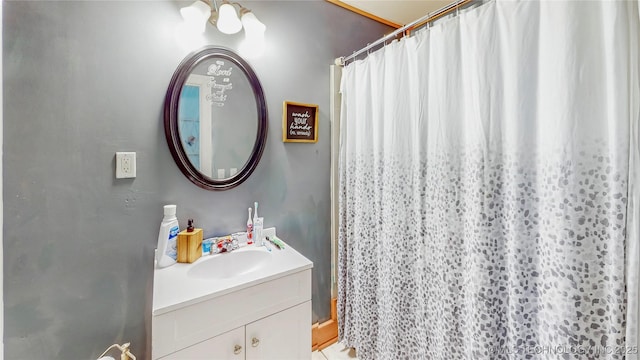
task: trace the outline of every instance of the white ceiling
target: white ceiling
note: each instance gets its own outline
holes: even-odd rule
[[[452,0],[339,0],[341,2],[394,23],[400,25],[404,25],[416,20],[425,15],[441,8],[454,1]]]

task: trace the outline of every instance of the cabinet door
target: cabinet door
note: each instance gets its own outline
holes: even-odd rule
[[[186,348],[161,358],[161,360],[245,360],[245,327],[240,327],[212,338]]]
[[[246,325],[246,360],[296,360],[311,359],[311,300],[254,322]]]

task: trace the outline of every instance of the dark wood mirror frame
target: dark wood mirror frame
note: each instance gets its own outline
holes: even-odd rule
[[[168,145],[175,162],[186,177],[195,184],[202,188],[210,190],[226,190],[237,186],[246,180],[257,166],[265,147],[268,127],[267,111],[266,104],[262,87],[256,75],[250,66],[241,57],[230,50],[222,47],[208,46],[189,54],[179,65],[173,75],[166,94],[164,109],[164,129]],[[178,107],[182,88],[193,69],[202,62],[213,58],[220,58],[228,60],[242,70],[252,87],[257,107],[257,136],[250,157],[241,170],[230,178],[219,180],[213,179],[199,172],[190,161],[182,145],[179,133]]]

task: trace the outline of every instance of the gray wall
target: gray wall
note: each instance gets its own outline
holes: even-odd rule
[[[5,1],[3,13],[4,87],[4,263],[5,359],[93,359],[111,343],[129,341],[140,360],[149,357],[154,253],[163,204],[176,203],[181,227],[192,216],[210,237],[244,229],[247,207],[257,200],[266,226],[276,226],[280,236],[313,261],[313,321],[329,319],[330,286],[330,208],[329,185],[330,136],[329,109],[329,66],[335,57],[347,54],[384,34],[390,29],[323,1],[258,1],[245,3],[267,25],[268,49],[262,58],[250,61],[265,90],[269,112],[269,135],[264,157],[251,177],[237,188],[223,192],[201,190],[182,175],[169,153],[162,126],[162,110],[166,88],[176,66],[189,52],[176,39],[172,30],[181,20],[178,9],[187,4],[173,1],[70,1]],[[287,100],[320,104],[320,131],[318,144],[285,144],[281,142],[282,101]],[[114,179],[115,151],[137,151],[137,179]],[[209,25],[206,42],[236,48],[243,35],[223,36]]]

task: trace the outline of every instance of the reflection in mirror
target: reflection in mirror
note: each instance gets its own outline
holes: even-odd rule
[[[182,89],[178,107],[179,131],[181,142],[191,164],[201,173],[209,178],[221,180],[231,178],[241,169],[250,158],[258,130],[258,114],[256,106],[248,106],[248,99],[253,101],[253,90],[251,84],[240,68],[230,61],[220,58],[200,63],[191,72]]]
[[[266,143],[267,130],[267,111],[262,87],[255,73],[243,59],[230,50],[219,47],[206,47],[187,56],[177,68],[172,78],[166,95],[164,117],[165,134],[171,153],[180,169],[190,181],[203,188],[211,190],[225,190],[235,187],[247,179],[256,167],[261,157]]]

